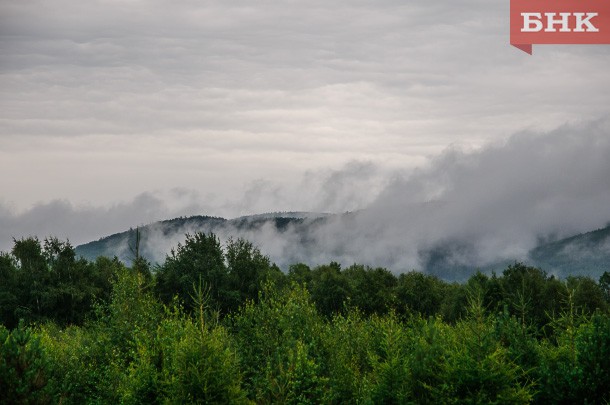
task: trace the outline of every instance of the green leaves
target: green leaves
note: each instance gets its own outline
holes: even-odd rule
[[[323,321],[317,312],[305,287],[294,284],[288,289],[278,289],[272,284],[267,284],[260,295],[258,303],[250,302],[232,319],[232,329],[235,335],[244,373],[245,383],[251,398],[257,402],[272,403],[323,403],[327,390],[327,378],[323,371]]]
[[[56,238],[45,239],[43,246],[37,238],[27,238],[15,241],[11,254],[0,254],[0,322],[11,328],[15,327],[20,319],[29,325],[36,322],[53,321],[64,326],[72,324],[82,324],[91,311],[95,302],[108,298],[110,290],[110,279],[116,267],[120,267],[120,263],[114,263],[114,266],[102,266],[100,261],[91,263],[83,259],[76,259],[74,250],[69,242],[60,241]]]
[[[179,403],[207,403],[211,404],[242,403],[247,402],[245,393],[241,387],[241,374],[237,357],[231,338],[222,326],[205,327],[201,328],[188,318],[184,317],[177,317],[164,320],[159,328],[157,336],[160,351],[161,365],[157,372],[160,395],[164,402]]]
[[[541,387],[539,397],[540,401],[546,403],[606,403],[610,401],[610,392],[608,388],[610,384],[610,316],[597,313],[588,319],[580,319],[577,326],[568,319],[563,322],[566,328],[558,331],[558,344],[554,345],[545,342],[541,346],[541,359],[538,370],[541,382]]]
[[[20,326],[10,332],[0,324],[0,390],[2,403],[25,404],[44,404],[49,403],[51,398],[46,389],[48,376],[49,363],[38,337],[34,335],[30,329]]]
[[[16,241],[12,254],[0,254],[0,317],[12,330],[0,327],[0,403],[313,403],[470,403],[474,404],[569,403],[604,403],[610,401],[610,325],[605,276],[598,284],[589,278],[572,277],[562,282],[540,270],[515,263],[499,276],[476,273],[464,284],[450,284],[427,274],[411,272],[396,277],[387,270],[356,265],[343,269],[335,262],[312,269],[303,264],[293,265],[287,277],[252,244],[242,239],[228,241],[224,249],[214,234],[194,234],[175,250],[153,276],[147,270],[147,262],[127,268],[117,260],[100,258],[94,263],[75,259],[70,243],[47,238],[42,246],[36,238]],[[38,324],[34,329],[17,324],[18,315]]]
[[[191,296],[193,285],[197,285],[201,281],[210,287],[212,297],[215,305],[224,310],[228,309],[227,286],[228,272],[224,262],[222,249],[218,238],[213,234],[197,233],[190,235],[186,235],[186,240],[184,244],[179,244],[177,250],[173,250],[164,263],[157,271],[155,291],[165,303],[171,302],[175,294],[179,297],[189,311],[195,309]]]

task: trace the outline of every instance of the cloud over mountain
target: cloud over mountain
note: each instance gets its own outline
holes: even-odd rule
[[[524,258],[530,250],[542,241],[552,240],[605,226],[610,218],[610,119],[601,119],[597,121],[567,124],[547,133],[524,132],[516,134],[504,142],[469,151],[450,148],[417,170],[389,173],[381,171],[374,164],[354,162],[338,170],[325,170],[307,173],[291,186],[265,182],[253,183],[241,200],[226,203],[220,206],[207,205],[198,193],[187,190],[174,190],[170,193],[143,194],[131,202],[107,207],[76,207],[61,201],[40,205],[17,215],[5,207],[0,218],[4,250],[10,245],[10,237],[30,234],[69,237],[79,243],[135,226],[182,215],[215,214],[210,211],[241,212],[247,208],[273,207],[277,211],[330,211],[339,213],[305,228],[307,243],[303,243],[303,227],[291,225],[281,231],[266,222],[247,228],[236,226],[234,221],[213,229],[224,241],[230,237],[244,237],[254,242],[276,262],[286,265],[296,261],[317,264],[336,260],[348,265],[354,262],[388,267],[395,271],[425,268],[429,251],[443,249],[450,263],[482,266],[503,259],[516,260]],[[159,227],[149,240],[159,260],[189,232],[198,231],[192,227],[176,230],[169,236]],[[283,209],[273,203],[285,204]]]

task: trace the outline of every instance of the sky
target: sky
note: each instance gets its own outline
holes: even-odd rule
[[[608,149],[610,109],[610,45],[538,45],[532,57],[509,45],[508,1],[462,0],[277,1],[0,0],[0,250],[10,249],[13,237],[55,235],[78,244],[141,224],[183,215],[204,214],[228,217],[276,211],[342,212],[363,210],[358,229],[369,230],[370,217],[380,224],[368,238],[401,241],[394,249],[418,249],[409,229],[417,228],[417,238],[434,244],[448,235],[462,235],[508,251],[521,251],[539,238],[604,226],[610,219]],[[428,222],[412,216],[412,207],[433,201],[444,204]],[[344,252],[358,252],[359,246],[337,237]],[[377,257],[387,256],[387,249],[380,244]]]

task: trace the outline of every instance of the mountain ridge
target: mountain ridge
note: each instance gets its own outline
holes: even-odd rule
[[[320,225],[336,218],[344,218],[346,214],[336,214],[305,212],[275,212],[237,217],[232,219],[203,215],[176,218],[154,222],[137,228],[140,233],[140,254],[152,263],[161,264],[169,252],[182,242],[186,233],[203,232],[213,232],[225,239],[233,237],[243,237],[247,239],[264,231],[270,232],[283,243],[298,244],[304,253],[291,257],[282,257],[287,261],[283,265],[293,264],[307,258],[311,247],[316,245],[316,230]],[[462,253],[471,251],[473,247],[462,241],[443,244],[418,252],[422,265],[419,270],[447,279],[459,280],[467,277],[477,270],[487,273],[503,271],[510,263],[521,262],[542,269],[549,273],[563,278],[569,276],[589,276],[597,278],[610,269],[610,224],[604,227],[549,242],[542,242],[530,250],[526,257],[493,261],[483,266],[478,266],[473,263],[456,261],[455,256],[468,257]],[[132,229],[106,236],[75,247],[77,255],[93,261],[99,256],[116,257],[129,264],[133,258],[136,240],[136,229]]]

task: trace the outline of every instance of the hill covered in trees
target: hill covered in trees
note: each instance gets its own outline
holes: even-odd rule
[[[171,251],[162,263],[154,267],[136,251],[129,268],[119,260],[100,257],[93,261],[78,257],[71,244],[52,238],[41,241],[33,237],[16,241],[11,252],[0,254],[0,388],[3,403],[436,403],[603,403],[609,401],[610,371],[610,273],[606,272],[597,280],[585,276],[555,277],[538,268],[516,263],[491,276],[476,271],[463,283],[448,282],[428,273],[412,272],[396,275],[385,269],[355,264],[345,268],[335,262],[313,267],[295,262],[285,274],[255,246],[245,239],[230,239],[224,245],[214,233],[193,233]]]
[[[321,223],[329,215],[316,213],[286,212],[254,215],[230,219],[206,216],[200,216],[182,217],[158,222],[138,227],[140,255],[152,263],[162,262],[170,249],[183,240],[186,233],[203,232],[214,232],[227,238],[246,233],[259,231],[264,227],[269,227],[281,234],[288,231],[295,232],[301,236],[296,243],[306,244],[308,231]],[[75,250],[78,255],[90,260],[95,260],[98,256],[116,257],[127,264],[131,263],[134,254],[133,250],[136,244],[136,229],[132,229],[104,237],[98,240],[77,246]]]
[[[183,241],[185,233],[204,232],[213,232],[224,240],[241,237],[264,244],[285,246],[272,255],[274,260],[285,272],[294,262],[304,262],[311,265],[311,259],[320,256],[319,246],[326,237],[321,231],[330,221],[336,226],[348,228],[351,214],[331,215],[325,214],[288,212],[282,213],[257,215],[228,220],[223,218],[204,216],[197,216],[161,221],[138,228],[140,239],[139,243],[140,255],[152,263],[161,263],[172,247]],[[541,242],[525,255],[501,260],[495,260],[481,265],[469,259],[474,256],[474,247],[466,240],[454,240],[436,244],[418,253],[420,266],[416,268],[392,269],[396,272],[419,270],[446,280],[465,281],[476,269],[490,275],[492,271],[498,272],[516,261],[543,269],[547,272],[563,278],[573,275],[586,275],[597,279],[606,271],[610,271],[610,226],[594,231],[548,242]],[[125,231],[76,247],[76,254],[92,261],[99,256],[116,257],[129,266],[134,255],[133,250],[136,244],[136,228]]]
[[[532,263],[537,266],[552,271],[557,270],[560,274],[583,275],[600,275],[604,272],[610,270],[610,226],[608,226],[591,232],[580,234],[554,242],[540,245],[531,251],[529,255]]]

